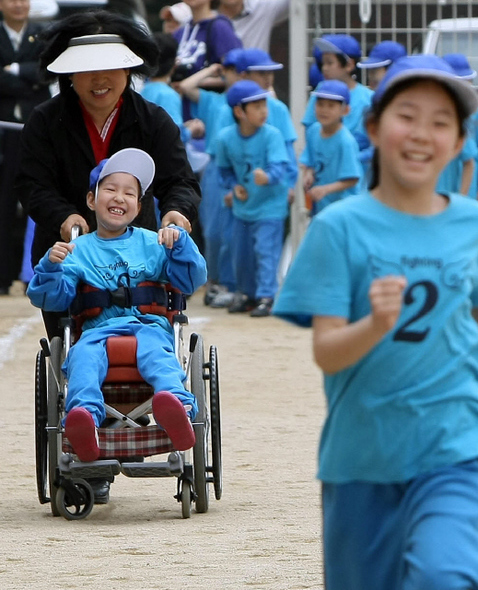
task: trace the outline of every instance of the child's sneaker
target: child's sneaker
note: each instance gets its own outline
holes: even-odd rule
[[[250,298],[246,295],[242,293],[238,292],[234,294],[232,302],[228,309],[228,313],[239,313],[251,311],[254,307],[256,303],[255,300]]]
[[[259,301],[257,306],[251,311],[250,316],[253,317],[265,317],[270,316],[274,300],[271,298],[261,298]]]
[[[210,304],[210,308],[224,308],[228,307],[233,303],[234,297],[233,293],[225,289],[218,293],[213,299]]]
[[[215,296],[219,293],[220,288],[219,285],[215,284],[209,284],[205,293],[204,298],[204,305],[209,306],[213,300]]]
[[[98,436],[95,422],[91,413],[84,408],[78,407],[72,409],[67,415],[65,423],[65,434],[78,458],[83,462],[90,462],[94,461],[98,458],[100,453],[98,441]]]
[[[186,412],[185,408],[179,399],[171,393],[166,391],[160,391],[154,395],[152,402],[153,415],[158,425],[165,430],[175,449],[179,451],[184,451],[194,446],[195,442],[195,434],[193,428]]]

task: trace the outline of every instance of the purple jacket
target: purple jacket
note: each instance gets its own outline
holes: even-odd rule
[[[191,66],[191,74],[213,63],[220,63],[223,57],[229,50],[242,47],[242,43],[235,33],[231,21],[226,17],[222,15],[217,15],[216,17],[201,21],[195,24],[191,21],[174,33],[174,36],[179,43],[178,54],[179,63],[186,65]]]

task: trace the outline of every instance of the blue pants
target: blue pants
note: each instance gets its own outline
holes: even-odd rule
[[[264,219],[253,222],[246,222],[234,217],[233,222],[233,235],[232,242],[233,264],[238,291],[245,294],[251,299],[274,298],[278,289],[277,273],[283,244],[284,226],[284,219]]]
[[[232,242],[233,236],[232,232],[233,224],[233,219],[232,208],[224,206],[221,221],[221,244],[219,254],[219,283],[228,288],[229,291],[234,292],[236,289],[236,282],[233,268],[232,249]]]
[[[326,586],[327,590],[478,590],[478,459],[430,472],[404,484],[373,484],[358,482],[347,484],[323,484],[324,543]]]
[[[138,369],[144,380],[152,386],[155,392],[168,391],[172,393],[185,405],[190,404],[193,410],[189,414],[193,419],[198,410],[195,396],[184,388],[185,374],[174,353],[173,335],[158,324],[144,324],[138,321],[121,326],[93,328],[84,332],[76,344],[71,348],[67,359],[62,367],[68,378],[68,392],[65,409],[67,413],[75,407],[85,407],[93,416],[98,427],[106,417],[101,388],[107,373],[108,363],[106,351],[106,339],[111,336],[126,335],[135,335],[137,340],[137,361]]]

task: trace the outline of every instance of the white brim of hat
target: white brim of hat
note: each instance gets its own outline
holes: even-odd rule
[[[241,99],[241,103],[245,103],[257,101],[264,99],[268,99],[266,98],[272,95],[270,91],[265,91],[252,96],[251,96]]]
[[[346,55],[342,50],[332,43],[322,38],[318,38],[314,40],[314,45],[323,53],[332,53]]]
[[[98,184],[105,177],[115,173],[125,173],[130,174],[138,180],[141,186],[142,196],[144,194],[154,179],[155,171],[155,164],[151,156],[142,150],[135,148],[126,148],[112,155],[108,160],[101,171],[98,180]]]
[[[392,63],[391,59],[380,60],[376,60],[367,58],[366,60],[359,62],[356,64],[358,68],[363,69],[372,69],[382,67],[386,67]]]
[[[473,70],[469,72],[469,73],[461,75],[462,74],[458,74],[458,77],[463,80],[472,80],[477,76],[477,72],[474,70]]]
[[[340,102],[344,103],[348,102],[346,100],[343,96],[337,94],[329,93],[318,91],[314,91],[310,94],[318,98],[326,99]]]
[[[455,95],[465,109],[465,115],[469,116],[475,112],[478,108],[478,94],[475,88],[464,80],[456,76],[452,76],[446,73],[436,70],[416,68],[411,68],[396,74],[390,81],[385,88],[382,96],[395,86],[400,82],[412,78],[433,79],[446,85]]]
[[[51,72],[58,74],[70,74],[84,72],[134,68],[143,64],[143,60],[126,46],[119,35],[89,35],[72,39],[68,48],[46,67]]]
[[[257,65],[247,66],[247,71],[271,71],[283,69],[284,65],[279,63],[273,62],[271,62],[271,63],[263,65]]]

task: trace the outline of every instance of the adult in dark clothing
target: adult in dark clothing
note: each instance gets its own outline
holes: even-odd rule
[[[130,69],[145,73],[145,66],[154,67],[157,60],[157,46],[144,29],[121,16],[104,11],[73,14],[49,28],[44,36],[47,45],[41,57],[41,66],[59,75],[60,93],[34,110],[22,133],[22,153],[16,186],[21,200],[36,224],[32,255],[33,265],[57,240],[69,241],[72,225],[80,225],[85,233],[96,226],[86,203],[90,170],[103,159],[126,147],[140,148],[150,154],[155,161],[156,173],[151,190],[143,197],[141,212],[134,224],[156,230],[153,194],[159,201],[162,227],[174,222],[190,231],[200,199],[200,189],[188,162],[177,126],[163,109],[146,101],[129,87]],[[49,338],[59,333],[58,318],[46,312],[44,318]]]
[[[3,19],[0,25],[0,121],[19,124],[24,123],[35,106],[51,97],[47,84],[41,82],[38,61],[42,46],[37,37],[41,30],[41,24],[28,22],[30,7],[30,0],[0,0],[0,9]],[[20,144],[20,125],[18,129],[1,127],[1,141],[2,163],[0,169],[0,252],[18,252],[19,256],[0,256],[0,295],[7,295],[12,282],[18,276],[20,264],[25,220],[17,215],[17,201],[13,188]]]

